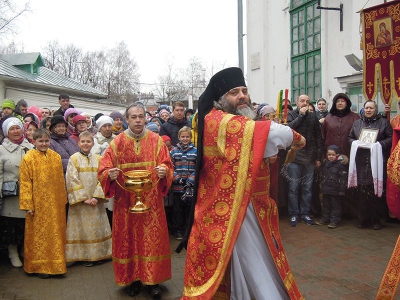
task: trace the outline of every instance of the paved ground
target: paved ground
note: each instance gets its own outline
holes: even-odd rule
[[[382,277],[400,231],[400,224],[384,223],[384,228],[379,231],[368,229],[357,229],[355,221],[344,221],[341,227],[333,230],[322,226],[309,226],[301,224],[294,228],[288,227],[288,219],[282,219],[281,224],[281,234],[288,258],[297,282],[306,300],[327,300],[346,299],[351,300],[374,299]],[[4,250],[0,255],[0,299],[37,300],[53,300],[94,299],[98,300],[115,299],[150,299],[146,292],[142,292],[138,297],[133,298],[126,296],[126,289],[114,285],[112,266],[111,262],[89,268],[78,265],[69,266],[67,275],[45,280],[26,275],[22,268],[18,269],[11,266]],[[173,279],[161,285],[164,291],[163,299],[179,299],[182,292],[185,251],[179,255],[173,252],[172,259]],[[171,242],[171,249],[175,249],[177,243],[172,237]],[[400,299],[400,295],[398,291],[396,299]]]

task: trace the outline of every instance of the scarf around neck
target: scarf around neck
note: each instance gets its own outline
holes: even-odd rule
[[[370,144],[357,140],[352,142],[349,163],[348,187],[357,187],[358,184],[357,179],[357,170],[355,160],[356,154],[358,148],[365,148],[370,149],[371,157],[370,161],[374,187],[374,194],[381,198],[383,191],[383,164],[382,147],[379,142],[374,143]]]

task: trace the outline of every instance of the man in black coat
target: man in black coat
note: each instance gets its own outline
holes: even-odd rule
[[[312,195],[312,189],[315,167],[320,167],[323,156],[323,144],[319,122],[315,114],[308,111],[310,100],[307,95],[300,95],[296,103],[297,107],[296,109],[288,112],[288,126],[295,130],[306,138],[306,146],[297,153],[294,161],[288,165],[286,177],[288,182],[288,209],[290,220],[290,226],[295,227],[298,223],[300,217],[301,221],[309,225],[315,224],[310,217],[310,211]],[[299,198],[299,188],[302,192]]]
[[[168,121],[162,124],[160,130],[160,136],[166,135],[171,138],[172,144],[174,146],[176,146],[179,142],[178,136],[178,132],[182,127],[186,126],[191,127],[190,123],[188,121],[184,116],[185,107],[183,103],[184,102],[176,101],[173,105],[173,116],[168,119]]]
[[[53,115],[60,115],[64,116],[65,111],[69,108],[73,108],[75,107],[70,104],[70,99],[68,94],[64,93],[63,93],[59,95],[59,101],[60,107],[59,109],[55,111]]]

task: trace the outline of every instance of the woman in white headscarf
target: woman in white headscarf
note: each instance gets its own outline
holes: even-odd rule
[[[23,124],[17,117],[11,117],[6,119],[2,125],[2,129],[5,135],[5,139],[0,147],[0,182],[2,203],[0,223],[0,235],[1,243],[7,244],[11,262],[14,267],[21,267],[22,263],[19,257],[18,249],[22,247],[24,239],[24,228],[26,212],[19,210],[19,191],[18,187],[19,173],[19,168],[22,158],[28,150],[32,149],[33,145],[23,136]]]

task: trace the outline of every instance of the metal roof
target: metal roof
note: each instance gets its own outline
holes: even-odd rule
[[[80,92],[89,93],[96,97],[102,98],[106,98],[107,94],[101,91],[84,84],[78,82],[61,74],[55,72],[45,67],[39,67],[39,74],[31,74],[20,69],[14,66],[7,61],[1,58],[5,55],[1,55],[0,58],[0,77],[5,80],[6,78],[14,79],[14,81],[18,81],[26,85],[33,84],[43,84],[48,85],[50,89],[51,86],[75,91],[78,93]]]
[[[14,66],[20,65],[24,65],[35,64],[39,57],[40,59],[41,66],[45,65],[44,64],[43,60],[39,52],[34,52],[32,53],[27,53],[7,54],[2,54],[1,57],[3,59],[9,63]]]

